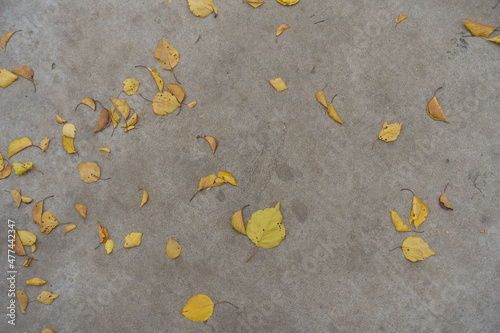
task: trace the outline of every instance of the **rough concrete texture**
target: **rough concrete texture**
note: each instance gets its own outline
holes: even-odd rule
[[[6,157],[10,141],[24,135],[38,142],[46,136],[53,138],[47,153],[31,147],[12,157],[11,162],[33,161],[37,170],[0,180],[2,269],[1,332],[40,332],[45,326],[61,332],[500,332],[499,230],[500,148],[499,134],[500,46],[480,38],[462,38],[465,18],[498,27],[500,8],[491,10],[496,1],[342,1],[304,0],[287,8],[271,0],[256,10],[242,1],[216,0],[219,17],[198,18],[192,15],[184,1],[1,1],[1,32],[22,29],[10,39],[6,53],[0,52],[1,68],[31,67],[35,70],[36,94],[30,82],[21,78],[6,89],[1,89],[0,152]],[[181,53],[175,72],[187,94],[186,101],[198,100],[196,108],[183,107],[180,115],[156,116],[142,97],[121,95],[140,116],[135,130],[125,133],[121,129],[92,133],[99,114],[84,106],[74,109],[83,97],[92,97],[111,109],[110,96],[117,97],[124,79],[132,77],[140,81],[139,92],[150,100],[156,92],[155,82],[143,65],[157,69],[166,82],[175,82],[171,73],[161,69],[153,54],[159,40],[166,39]],[[7,324],[7,219],[15,220],[17,228],[36,232],[39,246],[29,267],[18,267],[17,289],[25,289],[31,301],[44,289],[60,295],[50,306],[33,301],[23,316],[17,308],[16,327]],[[275,249],[260,249],[249,263],[244,263],[255,248],[252,242],[231,228],[231,215],[245,205],[246,222],[254,211],[274,206],[280,200],[287,236]],[[78,227],[65,235],[62,225],[46,236],[31,220],[32,204],[16,208],[8,190],[18,189],[36,201],[53,194],[44,204],[62,223],[73,222]],[[428,205],[430,213],[418,233],[398,233],[391,222],[389,210],[397,210],[405,221],[411,212],[411,193],[400,189],[409,187]],[[237,306],[219,304],[206,324],[191,322],[179,313],[188,299],[201,292],[216,301],[228,300]],[[398,247],[408,235],[420,235],[437,255],[416,263],[407,261]],[[190,202],[201,177],[224,170],[233,173],[240,186],[224,185],[201,192]],[[54,121],[57,114],[77,126],[75,144],[79,154],[66,155],[61,143],[61,126]],[[101,166],[103,180],[88,185],[79,179],[77,163],[95,161]],[[335,123],[315,99],[315,93],[326,85],[327,100],[337,93],[334,104],[345,125]],[[388,144],[376,139],[384,121],[404,123],[398,140]],[[440,85],[437,97],[451,123],[434,121],[426,114],[426,104]],[[109,256],[98,244],[97,221],[106,227],[116,246]],[[168,236],[182,244],[182,255],[174,261],[164,254]],[[132,249],[121,249],[127,233],[143,232],[142,245]],[[454,211],[440,209],[437,199],[448,182],[447,194]],[[198,135],[213,135],[220,145],[215,155]],[[289,89],[279,93],[266,81],[281,76]],[[49,281],[44,287],[25,286],[25,280],[37,276]],[[88,206],[88,217],[84,222],[73,206],[78,202]],[[140,188],[149,190],[150,201],[140,210]],[[292,26],[275,41],[275,29],[284,22]],[[113,149],[108,160],[97,151],[104,145]],[[395,18],[404,13],[409,17],[395,27]]]

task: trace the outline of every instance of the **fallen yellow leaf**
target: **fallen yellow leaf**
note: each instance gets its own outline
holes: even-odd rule
[[[22,30],[19,30],[15,31],[10,31],[5,33],[0,40],[0,44],[5,53],[6,51],[6,47],[9,40],[12,36],[14,34],[17,32],[18,32]]]
[[[35,224],[41,224],[42,220],[43,206],[44,201],[42,200],[41,200],[34,205],[32,212],[32,218]]]
[[[256,246],[255,250],[251,256],[247,261],[251,259],[259,247],[268,248],[273,248],[279,245],[284,238],[286,234],[284,225],[282,223],[282,215],[280,211],[280,202],[278,202],[274,208],[267,208],[263,210],[256,211],[251,217],[247,224],[246,232],[249,238]]]
[[[125,128],[127,128],[133,126],[137,123],[138,119],[138,117],[137,113],[134,113],[126,122],[125,124],[120,127]]]
[[[11,84],[16,80],[17,80],[17,75],[16,75],[9,71],[4,68],[5,69],[0,69],[0,87],[5,88],[9,86]]]
[[[407,259],[413,262],[423,260],[435,254],[430,248],[428,244],[421,238],[417,236],[411,236],[406,238],[403,243],[401,247],[404,254]]]
[[[21,242],[23,246],[31,246],[35,244],[37,238],[35,234],[32,232],[31,232],[24,230],[18,230],[18,234]]]
[[[114,112],[115,108],[114,108],[109,111],[111,120],[112,120],[113,126],[113,128],[116,128],[120,120],[120,115],[119,117],[118,113]]]
[[[45,212],[43,212],[41,220],[41,223],[39,224],[39,228],[42,233],[44,233],[49,234],[55,227],[59,225],[58,221],[53,214],[49,211]]]
[[[260,6],[266,2],[264,1],[250,0],[246,0],[248,4],[255,8],[259,7]]]
[[[34,72],[32,68],[25,66],[20,66],[13,70],[12,72],[32,82],[34,86],[36,93],[36,86],[33,80],[34,76]]]
[[[130,111],[130,107],[126,101],[122,99],[110,97],[111,98],[109,98],[113,105],[116,110],[120,113],[124,120],[127,120],[128,116],[129,118]]]
[[[182,103],[185,97],[185,92],[181,86],[177,84],[172,83],[168,83],[170,84],[167,84],[167,87],[174,96],[175,96],[179,103]]]
[[[36,244],[32,244],[34,245],[31,245],[31,253],[34,253],[36,250]]]
[[[46,281],[40,278],[36,277],[31,279],[30,279],[26,281],[26,285],[39,286],[43,286],[46,282]]]
[[[21,201],[21,195],[19,191],[17,190],[11,190],[10,192],[14,200],[17,207],[18,208],[20,207]]]
[[[22,175],[28,171],[33,169],[33,162],[29,162],[21,163],[14,162],[12,163],[14,170],[14,172],[18,175]]]
[[[149,193],[145,190],[143,190],[143,194],[142,199],[140,206],[141,207],[143,207],[146,203],[147,202],[149,197]]]
[[[6,178],[11,174],[12,168],[10,164],[8,164],[5,168],[0,174],[0,179],[2,179]]]
[[[70,123],[66,123],[63,127],[62,131],[62,135],[69,138],[75,138],[76,132],[76,128],[74,124]]]
[[[336,111],[332,103],[331,102],[327,109],[328,113],[328,114],[332,119],[341,124],[343,124],[342,120],[341,120]]]
[[[86,206],[82,204],[76,203],[75,206],[75,208],[81,216],[85,219],[86,219],[87,213],[87,208]]]
[[[413,230],[409,227],[409,226],[405,224],[399,216],[397,212],[390,210],[392,221],[395,227],[398,232],[409,232]]]
[[[210,136],[198,136],[198,138],[204,138],[209,144],[213,152],[214,154],[218,146],[218,142],[217,141],[214,137]]]
[[[166,91],[164,92],[158,92],[155,96],[152,101],[152,107],[155,114],[162,115],[166,115],[171,113],[180,106],[178,101],[172,93]]]
[[[178,51],[165,40],[160,40],[154,54],[155,57],[159,62],[161,66],[164,70],[173,70],[177,65],[179,61],[180,56]]]
[[[42,333],[56,333],[53,329],[49,328],[44,328],[46,329],[42,330]]]
[[[126,236],[124,246],[125,248],[129,248],[139,246],[141,243],[142,237],[142,233],[136,232],[132,232]]]
[[[316,93],[316,97],[317,101],[325,107],[328,108],[328,106],[325,95],[322,89]]]
[[[463,21],[464,25],[469,29],[472,35],[479,37],[489,37],[490,34],[494,31],[495,31],[496,27],[486,25],[476,22],[468,20],[464,20],[466,21]]]
[[[442,88],[443,87],[439,87],[434,93],[433,97],[428,103],[427,107],[427,111],[430,117],[435,120],[440,120],[449,123],[449,122],[444,114],[444,113],[437,100],[435,95],[438,90]]]
[[[269,81],[274,88],[279,92],[283,91],[287,89],[287,87],[285,83],[282,78],[277,78]]]
[[[148,69],[153,77],[156,83],[160,93],[161,92],[163,91],[164,84],[163,79],[162,79],[157,71],[149,67],[139,65],[135,67],[144,67]]]
[[[52,294],[51,292],[45,291],[43,291],[38,295],[37,300],[37,301],[41,302],[47,305],[49,305],[60,295]]]
[[[299,0],[277,0],[280,4],[285,5],[292,5],[296,4]]]
[[[86,163],[82,163],[78,164],[81,180],[87,183],[92,183],[100,179],[100,169],[98,165],[96,163],[92,162],[84,162]]]
[[[231,185],[238,186],[237,182],[235,179],[232,174],[226,171],[220,171],[217,177],[222,179],[226,182],[230,183]]]
[[[174,259],[180,256],[182,249],[181,245],[177,242],[171,238],[169,236],[169,239],[166,246],[166,253],[170,258]]]
[[[241,209],[233,214],[232,217],[231,222],[234,229],[238,232],[242,234],[247,235],[247,232],[246,232],[242,214],[243,209],[250,205],[246,205]]]
[[[500,36],[495,36],[497,37],[494,37],[486,40],[493,42],[498,43],[496,44],[500,44]]]
[[[401,21],[407,18],[407,16],[402,14],[397,18],[395,20],[396,24],[400,23]]]
[[[122,82],[124,85],[125,86],[121,89],[128,95],[132,95],[136,93],[138,89],[140,84],[137,80],[132,78],[128,78]]]
[[[214,304],[210,298],[206,295],[202,294],[197,294],[189,299],[183,308],[181,314],[185,316],[189,320],[197,322],[202,321],[207,321],[211,316],[213,312],[214,308]]]
[[[428,214],[428,207],[423,203],[421,199],[414,195],[413,198],[412,210],[410,218],[409,223],[414,223],[416,229],[418,230],[418,226],[422,224],[426,219],[426,217]]]
[[[384,122],[383,128],[380,132],[379,135],[379,139],[384,141],[387,142],[395,141],[399,135],[401,130],[401,127],[403,123],[395,123],[388,125],[387,122]]]
[[[33,258],[32,257],[28,257],[23,263],[22,266],[24,267],[28,267],[31,262]]]
[[[98,231],[100,239],[100,243],[105,243],[108,239],[108,233],[105,227],[104,227],[98,223]]]
[[[45,152],[48,148],[50,141],[51,140],[47,137],[45,137],[45,138],[41,140],[40,145],[40,149],[41,147],[42,152]]]
[[[197,100],[195,100],[193,101],[186,105],[188,105],[188,107],[192,108],[197,104]]]
[[[66,233],[76,228],[77,227],[76,224],[71,224],[73,225],[69,225],[64,228],[65,233]]]
[[[21,313],[25,314],[26,313],[26,309],[29,302],[28,301],[28,297],[26,293],[22,290],[16,290],[17,300],[18,298],[19,305],[21,312]]]
[[[114,247],[114,241],[110,239],[108,239],[105,244],[105,249],[108,255],[109,254],[112,252],[112,251]]]
[[[201,17],[205,17],[211,14],[213,12],[217,17],[218,12],[215,6],[214,5],[214,1],[212,0],[188,0],[189,7],[192,13],[196,16]]]
[[[91,98],[89,97],[84,97],[80,103],[88,106],[95,111],[96,107],[95,105],[95,101]]]
[[[28,147],[33,145],[32,140],[26,137],[22,137],[14,140],[9,144],[8,151],[8,157],[9,159],[14,155],[20,151]]]
[[[17,230],[15,230],[14,248],[12,249],[16,255],[22,256],[26,255],[26,253],[21,241]]]
[[[74,146],[74,140],[75,139],[64,136],[63,135],[62,140],[63,146],[65,150],[68,154],[76,153],[77,151]]]
[[[26,203],[24,204],[29,204],[31,203],[33,199],[29,197],[21,196],[21,202]]]
[[[439,202],[440,206],[444,209],[453,210],[453,209],[447,198],[446,194],[444,192],[439,198]]]
[[[276,33],[275,31],[276,37],[277,37],[283,33],[286,29],[290,28],[290,25],[284,24],[282,24],[276,29]]]

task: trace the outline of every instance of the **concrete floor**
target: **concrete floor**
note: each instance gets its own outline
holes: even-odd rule
[[[287,8],[271,0],[256,10],[242,1],[216,0],[219,17],[198,18],[192,15],[185,0],[161,1],[2,1],[0,5],[1,32],[23,29],[11,38],[6,53],[0,52],[1,68],[13,69],[21,65],[33,67],[38,91],[24,78],[1,90],[0,151],[6,158],[9,142],[24,135],[38,142],[46,136],[53,138],[47,153],[30,147],[11,158],[13,162],[33,161],[37,170],[0,180],[2,281],[6,279],[7,219],[15,220],[17,227],[38,234],[37,260],[17,271],[17,289],[24,289],[25,280],[37,276],[49,281],[44,287],[25,287],[32,301],[44,289],[60,295],[51,305],[31,302],[25,315],[18,312],[15,328],[6,323],[7,283],[1,285],[1,332],[40,332],[46,327],[62,332],[500,332],[500,278],[500,208],[500,111],[500,46],[480,38],[461,38],[466,31],[462,21],[468,19],[499,27],[500,8],[492,10],[496,0],[472,1],[342,1],[306,0]],[[153,54],[160,39],[168,40],[181,54],[175,73],[187,93],[186,102],[198,101],[196,108],[183,107],[180,115],[157,116],[152,112],[151,104],[137,95],[123,97],[140,116],[135,130],[128,132],[107,130],[93,134],[99,114],[84,106],[74,109],[83,97],[92,97],[111,109],[110,97],[118,96],[123,80],[132,76],[141,82],[139,92],[151,100],[157,86],[143,65],[157,69],[166,82],[175,82],[171,73],[161,69]],[[253,242],[232,230],[231,215],[245,205],[245,221],[257,210],[273,206],[280,200],[287,236],[275,249],[260,249],[249,263],[244,263],[254,249]],[[411,194],[401,188],[410,188],[429,206],[429,217],[419,229],[436,255],[416,264],[405,259],[398,247],[410,233],[396,233],[388,210],[396,210],[406,221],[411,209]],[[61,223],[74,222],[78,227],[66,235],[61,225],[49,235],[41,234],[31,218],[32,204],[16,208],[9,190],[18,189],[36,201],[53,194],[44,205]],[[216,301],[228,300],[237,306],[219,304],[206,324],[191,322],[179,313],[188,299],[201,292]],[[225,185],[201,192],[190,202],[201,177],[224,170],[233,173],[240,187]],[[79,154],[67,155],[61,144],[61,126],[54,121],[57,114],[77,126],[75,145]],[[79,179],[77,163],[97,161],[106,180],[87,185]],[[334,104],[345,125],[335,123],[315,99],[315,93],[326,85],[327,100],[337,93]],[[376,139],[384,122],[403,122],[401,136],[391,144]],[[434,121],[426,114],[426,104],[440,85],[437,97],[450,123]],[[97,221],[106,227],[116,246],[109,256],[98,244]],[[141,247],[119,251],[127,234],[136,231],[144,233]],[[182,255],[174,261],[164,254],[168,236],[182,244]],[[447,194],[454,211],[441,210],[437,199],[448,182]],[[197,134],[217,137],[220,145],[215,155]],[[267,81],[279,77],[285,80],[289,89],[278,94]],[[74,208],[76,202],[89,207],[85,223]],[[140,210],[140,188],[150,191],[150,201]],[[284,23],[291,25],[275,42],[275,28]],[[109,161],[96,150],[105,145],[112,149]],[[402,13],[409,17],[396,26],[394,20]]]

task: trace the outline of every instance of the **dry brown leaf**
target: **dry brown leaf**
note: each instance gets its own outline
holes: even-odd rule
[[[17,300],[18,298],[19,305],[21,312],[21,313],[25,314],[26,313],[26,309],[29,302],[28,301],[28,297],[26,293],[22,290],[16,290]]]
[[[43,291],[38,295],[37,300],[37,301],[41,302],[47,305],[49,305],[60,295],[52,294],[51,292],[45,291]]]
[[[84,162],[86,163],[82,163],[78,164],[81,180],[87,183],[92,183],[97,181],[100,177],[100,169],[97,163],[91,162]]]
[[[85,219],[86,219],[87,215],[87,208],[86,206],[82,204],[76,203],[75,206],[75,208],[81,216]]]
[[[111,117],[109,112],[106,108],[102,107],[102,110],[98,121],[93,131],[95,133],[101,131],[109,126],[111,122]]]
[[[108,239],[109,236],[107,231],[105,227],[104,227],[98,223],[98,230],[100,239],[100,243],[105,243]]]
[[[283,33],[286,29],[290,28],[290,26],[286,24],[281,24],[276,30],[275,35],[276,33],[276,37],[277,37]]]
[[[55,227],[59,225],[58,221],[53,214],[49,211],[42,213],[41,223],[39,224],[39,228],[42,233],[44,233],[49,234]]]
[[[160,40],[154,54],[155,57],[159,62],[161,66],[164,70],[173,70],[177,65],[179,61],[179,52],[166,41],[164,40]]]
[[[167,84],[167,87],[174,96],[175,96],[179,103],[182,103],[185,97],[185,92],[181,86],[177,84],[172,83],[168,83],[170,84]]]
[[[34,205],[32,212],[32,218],[35,224],[41,224],[42,220],[43,206],[44,202],[45,201],[41,200]]]
[[[47,137],[45,137],[45,138],[41,140],[40,145],[40,149],[41,147],[42,152],[45,152],[48,148],[50,141],[51,140]]]
[[[0,174],[0,179],[2,179],[6,178],[11,174],[12,168],[10,164],[8,164],[3,170]]]
[[[23,246],[17,230],[15,230],[15,236],[14,247],[13,249],[14,253],[20,256],[22,256],[27,255]]]

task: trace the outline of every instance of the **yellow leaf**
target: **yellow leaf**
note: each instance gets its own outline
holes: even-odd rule
[[[323,91],[321,90],[316,93],[316,97],[317,101],[325,107],[328,108],[328,104],[327,103],[326,98]]]
[[[69,138],[75,138],[76,132],[76,128],[74,124],[70,123],[66,123],[63,127],[62,131],[62,135]]]
[[[442,87],[438,88],[434,94],[433,98],[429,101],[427,107],[427,111],[430,117],[435,120],[440,120],[449,123],[449,122],[444,114],[444,113],[437,100],[435,94]]]
[[[37,238],[35,234],[31,232],[24,230],[18,230],[18,234],[21,242],[23,246],[31,246],[35,244]]]
[[[164,84],[163,79],[162,79],[157,71],[149,67],[146,67],[149,70],[155,81],[159,90],[159,92],[162,92],[163,90]],[[138,67],[144,67],[146,66],[139,65],[141,66],[135,66]]]
[[[106,108],[102,107],[101,113],[97,123],[93,131],[93,133],[95,133],[101,131],[109,126],[111,122],[111,116],[109,112]]]
[[[192,13],[196,16],[201,17],[205,17],[211,14],[213,12],[217,17],[218,12],[215,6],[214,5],[214,1],[212,0],[188,0],[189,7]]]
[[[178,51],[165,40],[160,40],[154,54],[155,57],[159,62],[161,66],[164,70],[173,70],[177,65],[179,61],[180,56]]]
[[[34,205],[32,212],[32,218],[35,224],[41,224],[42,220],[43,204],[43,200],[38,202]]]
[[[14,170],[14,172],[18,175],[22,175],[28,171],[33,169],[33,162],[20,163],[14,162],[12,163]]]
[[[169,239],[166,246],[166,253],[170,258],[174,259],[180,256],[182,248],[180,244],[171,238],[169,236]]]
[[[283,91],[287,89],[287,87],[285,83],[282,78],[277,78],[269,81],[274,88],[279,92]]]
[[[26,253],[21,241],[17,230],[15,230],[14,248],[13,249],[14,253],[20,256],[22,256],[26,255]]]
[[[486,39],[489,41],[494,42],[498,44],[500,44],[500,36],[497,36],[490,39]]]
[[[40,278],[36,277],[31,279],[30,279],[26,281],[26,285],[39,286],[43,286],[46,282],[46,281]]]
[[[113,128],[116,128],[120,120],[120,115],[119,117],[118,113],[114,112],[115,108],[113,108],[113,109],[109,111],[111,120],[112,120],[113,126]]]
[[[108,239],[105,244],[105,249],[108,255],[109,254],[112,252],[112,251],[114,247],[114,241],[110,239]]]
[[[4,165],[4,160],[2,155],[0,152],[0,172],[4,169],[5,163]]]
[[[264,1],[250,0],[246,0],[248,4],[255,8],[259,7],[260,6],[266,2]]]
[[[5,33],[0,40],[0,43],[2,48],[6,53],[6,46],[9,40],[12,36],[14,34],[17,32],[21,31],[22,30],[19,30],[15,31],[10,31]]]
[[[17,76],[4,68],[5,69],[0,69],[0,87],[5,88],[7,87],[14,82],[17,78]]]
[[[84,97],[80,103],[80,104],[84,104],[88,106],[95,111],[96,107],[95,105],[95,101],[92,98],[88,97]]]
[[[172,93],[166,91],[164,92],[158,92],[155,96],[152,101],[152,107],[154,112],[159,115],[166,115],[171,113],[180,106],[178,101]]]
[[[197,294],[189,299],[183,308],[181,314],[185,316],[189,320],[197,322],[202,321],[207,321],[213,313],[214,308],[214,304],[210,298],[206,295],[201,294]]]
[[[125,86],[121,89],[128,95],[132,95],[136,93],[140,84],[137,80],[132,78],[128,78],[122,82],[124,85]]]
[[[167,87],[174,96],[175,96],[179,103],[182,103],[185,97],[185,92],[181,86],[177,84],[172,83],[168,83],[170,84],[167,84]]]
[[[440,206],[444,209],[453,210],[453,209],[447,198],[446,194],[444,192],[439,198],[439,202]]]
[[[111,97],[109,98],[113,105],[116,109],[122,116],[125,121],[129,116],[130,112],[130,107],[126,101],[125,100]]]
[[[496,27],[486,25],[476,22],[468,20],[464,20],[466,21],[463,21],[464,25],[469,29],[472,35],[479,37],[487,37],[494,31],[495,31]]]
[[[42,233],[44,233],[49,234],[55,227],[59,225],[58,221],[53,214],[49,211],[45,212],[43,212],[41,220],[41,223],[39,224],[39,228]]]
[[[222,179],[226,182],[230,183],[231,185],[238,186],[237,182],[233,176],[232,175],[232,174],[226,171],[222,171],[220,172],[219,172],[217,177]]]
[[[379,134],[379,139],[384,141],[387,142],[395,141],[399,135],[401,130],[402,123],[395,123],[388,125],[387,122],[384,122],[383,128]]]
[[[42,152],[45,152],[48,148],[50,141],[51,140],[47,137],[45,137],[45,138],[41,140],[40,145],[40,149],[41,147]]]
[[[53,329],[49,328],[44,328],[46,329],[42,330],[42,333],[56,333]]]
[[[142,237],[142,233],[136,232],[132,232],[126,236],[124,246],[125,248],[129,248],[139,246],[141,243]]]
[[[428,214],[428,208],[421,200],[421,199],[416,196],[413,196],[413,199],[412,210],[410,218],[409,223],[414,223],[415,226],[418,231],[418,226],[422,224],[426,219],[426,217]]]
[[[107,231],[105,227],[104,227],[98,223],[98,231],[100,239],[100,243],[105,243],[108,239],[109,236]]]
[[[17,300],[18,298],[19,305],[21,312],[21,313],[25,314],[26,313],[26,309],[29,302],[28,301],[28,297],[26,293],[22,290],[16,290]]]
[[[43,291],[38,295],[37,300],[37,301],[41,302],[47,305],[49,305],[60,295],[52,294],[51,292],[45,291]]]
[[[23,263],[22,266],[24,267],[28,267],[31,262],[33,258],[32,257],[28,257]]]
[[[413,230],[409,227],[409,226],[405,224],[399,216],[397,212],[390,210],[392,221],[395,227],[398,232],[409,232]]]
[[[143,207],[146,203],[148,201],[149,195],[147,191],[145,190],[143,190],[143,194],[141,203],[140,207]]]
[[[85,219],[86,219],[87,213],[87,208],[86,206],[82,204],[76,203],[75,206],[75,208],[81,216]]]
[[[32,244],[34,245],[31,245],[31,253],[34,253],[36,250],[36,244]]]
[[[210,187],[217,186],[217,185],[214,185],[215,181],[217,178],[218,177],[214,174],[212,174],[201,178],[199,183],[198,190],[199,191]],[[219,185],[221,184],[217,184]]]
[[[299,0],[277,0],[280,4],[285,5],[292,5],[296,4]]]
[[[285,30],[289,28],[290,26],[286,24],[281,24],[276,30],[275,35],[276,33],[276,37],[277,37],[282,34]]]
[[[78,164],[81,180],[87,183],[92,183],[100,179],[100,169],[98,165],[96,163],[92,162],[84,162],[86,163],[82,163]]]
[[[10,164],[8,164],[5,168],[0,174],[0,179],[2,179],[6,178],[11,174],[12,168]]]
[[[407,259],[413,262],[423,260],[435,254],[430,248],[428,244],[421,238],[417,236],[411,236],[406,238],[403,243],[401,247],[404,254]]]
[[[195,100],[191,102],[188,104],[188,107],[192,108],[197,104],[197,100]]]
[[[218,146],[218,142],[217,141],[214,137],[210,136],[205,136],[204,138],[210,145],[213,152],[214,154]]]
[[[342,120],[341,120],[333,106],[332,102],[328,107],[327,112],[328,110],[328,114],[332,119],[341,124],[343,124]]]
[[[69,225],[64,228],[65,233],[66,233],[76,228],[77,227],[76,224],[71,224],[73,225]]]
[[[243,209],[249,205],[246,205],[240,210],[234,213],[232,216],[231,222],[234,229],[238,232],[242,234],[247,235],[247,232],[246,232],[242,214]]]
[[[31,139],[30,139],[26,137],[21,137],[23,138],[16,139],[12,141],[9,145],[8,150],[8,157],[9,159],[14,155],[20,151],[28,147],[33,145]]]
[[[396,19],[395,20],[396,24],[400,23],[401,21],[407,18],[407,16],[402,14]]]
[[[31,203],[33,199],[29,197],[21,196],[21,202],[26,203],[24,204],[29,204]]]
[[[100,150],[98,151],[109,153],[111,152],[111,149],[108,147],[102,147],[98,149]]]
[[[76,153],[77,151],[74,146],[74,140],[75,139],[64,136],[63,135],[62,140],[63,146],[65,150],[68,154]]]
[[[134,113],[126,122],[125,124],[120,127],[125,128],[132,126],[136,124],[138,120],[138,116],[137,113]]]
[[[129,126],[124,129],[125,134],[126,132],[131,130],[135,128],[135,126],[131,125],[133,126]]]
[[[19,191],[17,190],[11,190],[10,192],[14,200],[17,207],[18,208],[20,207],[21,201],[21,195]]]
[[[284,238],[286,234],[284,225],[282,223],[282,215],[280,211],[280,202],[273,208],[268,208],[255,212],[248,221],[246,231],[249,238],[257,247],[251,256],[247,261],[251,259],[259,247],[268,248],[273,248],[279,245]]]

